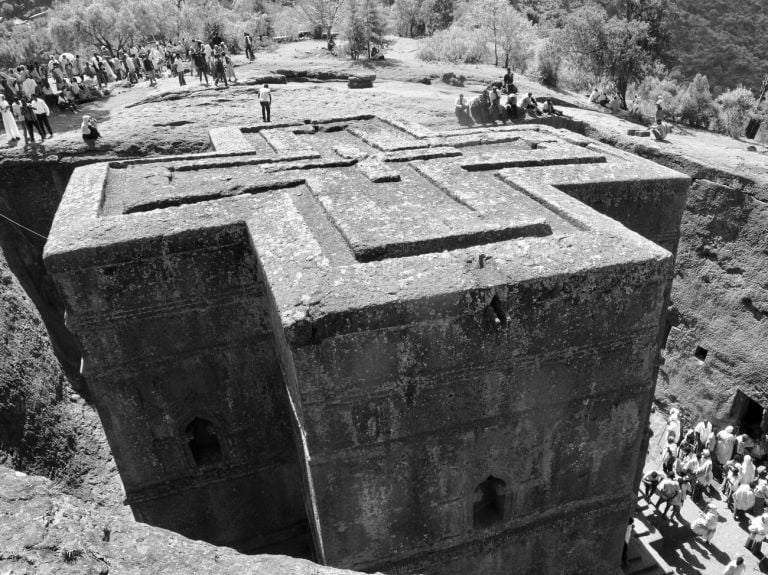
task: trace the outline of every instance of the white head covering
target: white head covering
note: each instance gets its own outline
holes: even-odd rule
[[[81,129],[81,133],[86,135],[90,133],[91,126],[90,125],[90,118],[92,118],[88,115],[84,115],[82,119]]]

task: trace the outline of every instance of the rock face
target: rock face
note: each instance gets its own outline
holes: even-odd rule
[[[304,560],[281,556],[243,556],[228,548],[220,548],[198,541],[190,540],[171,532],[115,516],[110,508],[89,503],[64,493],[46,478],[28,476],[0,465],[0,573],[19,575],[105,575],[109,573],[124,575],[245,575],[354,575],[353,572],[324,567]]]
[[[692,423],[705,414],[718,425],[737,424],[746,432],[759,435],[763,409],[768,407],[768,358],[764,345],[768,340],[768,238],[765,233],[765,225],[768,220],[768,206],[759,197],[759,188],[744,185],[723,174],[722,183],[700,179],[692,186],[682,225],[682,236],[678,256],[678,270],[672,296],[673,307],[669,319],[664,364],[661,369],[658,389],[661,400],[680,405]],[[768,432],[768,426],[763,420],[763,433]]]
[[[671,277],[671,254],[586,205],[592,205],[673,250],[689,178],[577,136],[542,127],[436,132],[393,118],[356,118],[213,131],[210,137],[218,153],[168,159],[115,162],[89,166],[75,171],[46,245],[46,263],[66,301],[70,324],[86,351],[85,372],[119,465],[136,517],[224,544],[259,547],[292,541],[303,518],[309,518],[318,557],[328,563],[362,569],[449,574],[506,574],[513,561],[526,573],[607,573],[617,564],[627,516],[632,509],[635,474],[653,394],[660,318]]]
[[[16,468],[57,478],[72,492],[87,492],[93,500],[121,503],[122,499],[120,482],[102,428],[94,410],[72,391],[53,352],[48,335],[36,309],[10,271],[0,251],[0,378],[0,458]]]

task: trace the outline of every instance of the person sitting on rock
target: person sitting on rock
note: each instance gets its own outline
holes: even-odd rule
[[[546,98],[542,108],[544,113],[552,115],[562,116],[564,114],[560,111],[555,109],[554,105],[552,103],[551,98]]]
[[[541,115],[541,111],[538,107],[537,101],[530,91],[528,92],[525,98],[521,101],[521,106],[524,110],[532,115],[539,116]]]
[[[514,92],[507,95],[506,103],[506,107],[507,115],[510,120],[519,118],[518,117],[517,96]]]
[[[84,115],[82,119],[81,130],[81,134],[83,139],[89,148],[93,148],[97,139],[101,137],[97,127],[96,121],[90,115]]]
[[[498,118],[500,114],[499,106],[500,100],[499,92],[494,85],[488,92],[489,102],[489,112],[490,116],[494,119]]]
[[[456,117],[460,124],[465,125],[465,124],[470,125],[472,124],[472,120],[469,111],[469,105],[466,99],[462,93],[458,95],[455,101],[455,113]]]

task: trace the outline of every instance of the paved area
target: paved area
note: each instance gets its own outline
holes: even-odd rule
[[[688,498],[682,507],[682,522],[672,522],[664,518],[653,505],[649,506],[640,498],[636,519],[637,530],[642,531],[646,527],[649,532],[646,536],[643,532],[642,537],[648,537],[651,549],[657,552],[672,568],[671,572],[686,575],[721,575],[727,563],[740,553],[744,556],[748,574],[759,573],[768,573],[768,559],[762,563],[744,547],[750,516],[742,522],[735,521],[732,513],[726,506],[725,499],[719,491],[710,490],[711,500],[717,504],[720,523],[710,546],[692,532],[690,525],[699,515],[701,509]],[[661,440],[667,421],[666,414],[657,411],[651,415],[651,426],[654,434],[650,442],[645,471],[660,470]],[[764,552],[768,553],[768,544],[763,545]],[[657,497],[653,497],[651,501],[656,502]]]

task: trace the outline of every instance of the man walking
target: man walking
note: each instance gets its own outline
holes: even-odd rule
[[[261,105],[263,121],[266,122],[270,122],[270,108],[272,99],[270,90],[266,82],[259,92],[259,100]]]
[[[255,57],[253,52],[252,39],[249,33],[245,31],[244,35],[245,49],[246,55],[250,61],[254,61]]]
[[[51,138],[53,136],[53,132],[49,122],[48,117],[50,115],[50,111],[45,101],[40,98],[36,95],[34,95],[31,100],[30,104],[35,115],[42,137],[44,133],[44,129],[47,129]]]

